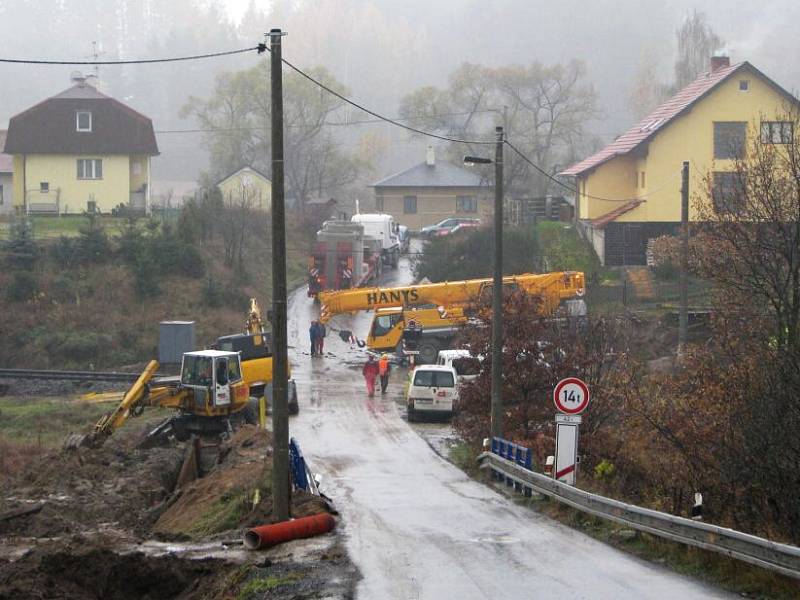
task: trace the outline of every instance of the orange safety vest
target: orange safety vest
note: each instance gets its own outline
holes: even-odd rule
[[[379,374],[382,376],[388,373],[389,367],[389,360],[387,359],[383,359],[383,358],[379,360]]]

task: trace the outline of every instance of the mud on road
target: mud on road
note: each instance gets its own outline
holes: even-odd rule
[[[0,599],[57,598],[69,600],[155,598],[216,599],[280,598],[351,597],[357,575],[335,533],[310,540],[299,540],[262,552],[245,552],[240,544],[242,528],[271,522],[269,441],[268,432],[245,426],[214,450],[215,455],[203,461],[207,471],[203,477],[176,485],[188,449],[175,441],[168,446],[143,450],[132,447],[136,435],[111,440],[102,448],[68,452],[54,451],[35,457],[22,473],[8,481],[0,492]],[[316,496],[293,493],[293,517],[328,510]],[[254,490],[258,489],[261,500],[253,504]]]

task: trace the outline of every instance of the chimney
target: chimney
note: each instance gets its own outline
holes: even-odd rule
[[[433,146],[428,146],[427,150],[426,159],[426,164],[431,167],[435,166],[435,155]]]
[[[730,66],[730,58],[727,56],[711,56],[711,73],[718,71],[719,69],[726,68]]]

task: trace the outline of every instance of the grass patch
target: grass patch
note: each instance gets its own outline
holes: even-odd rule
[[[276,589],[276,588],[298,582],[303,578],[303,574],[299,572],[290,572],[284,575],[264,577],[260,577],[250,580],[241,588],[236,597],[236,600],[246,600],[252,595]]]
[[[203,536],[235,529],[251,507],[253,494],[239,488],[227,492],[214,503],[211,508],[196,520],[187,532],[192,535]]]
[[[544,221],[535,226],[542,258],[542,267],[544,271],[582,271],[588,275],[599,272],[601,268],[600,261],[589,243],[581,237],[574,226],[559,222]]]
[[[471,445],[466,442],[460,440],[449,448],[448,458],[452,463],[472,477],[475,477],[481,472],[475,458],[480,454],[480,450]]]
[[[116,402],[93,403],[81,402],[55,397],[18,397],[11,396],[0,398],[0,437],[10,442],[20,444],[34,444],[40,447],[54,448],[61,446],[66,435],[73,432],[86,431],[104,414],[114,409]],[[134,422],[138,424],[161,421],[172,412],[166,409],[148,409],[142,418],[130,421],[126,425]]]

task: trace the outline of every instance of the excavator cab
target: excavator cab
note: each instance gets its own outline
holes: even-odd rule
[[[238,352],[228,352],[216,350],[203,350],[205,351],[190,352],[183,355],[181,374],[181,387],[194,390],[194,398],[196,407],[201,410],[205,409],[212,411],[217,408],[229,407],[234,399],[232,393],[233,386],[242,381],[242,372],[240,356]]]

